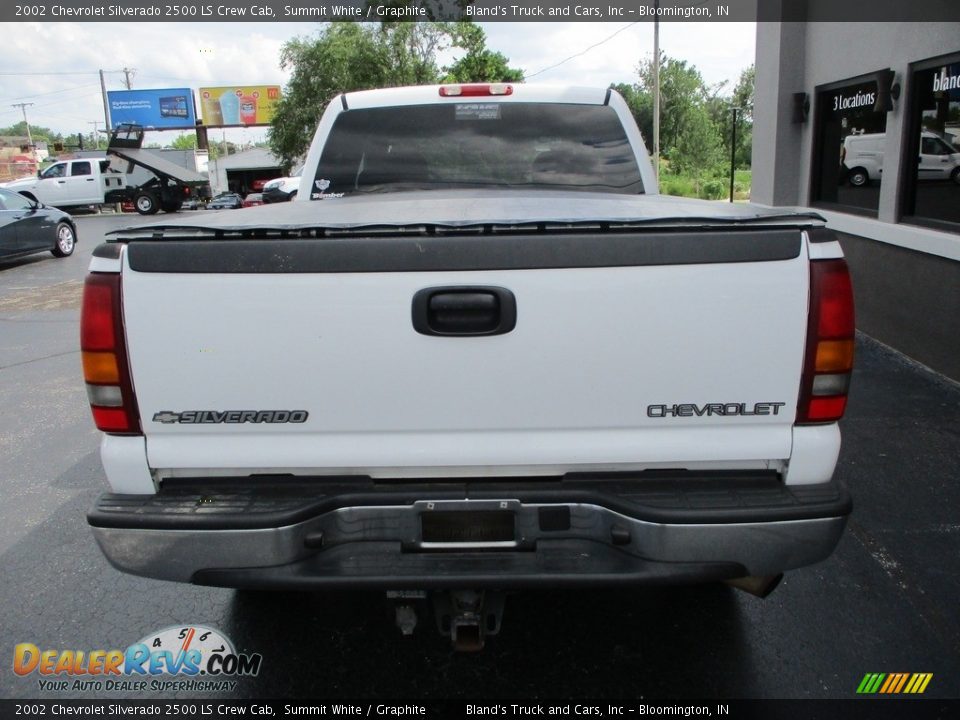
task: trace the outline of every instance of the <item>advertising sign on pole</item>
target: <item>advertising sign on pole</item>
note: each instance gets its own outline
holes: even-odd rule
[[[107,91],[110,117],[112,127],[122,123],[132,123],[140,125],[147,129],[193,129],[196,124],[196,116],[192,91],[186,88]]]
[[[276,106],[280,98],[280,86],[232,86],[228,87],[199,87],[203,124],[209,127],[267,125],[272,122]]]

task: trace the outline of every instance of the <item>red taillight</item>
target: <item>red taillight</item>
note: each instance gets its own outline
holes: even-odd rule
[[[113,298],[113,286],[100,281],[104,278],[113,277],[108,275],[90,275],[84,286],[81,323],[81,348],[86,351],[107,350],[113,350],[115,346],[114,323],[112,308]]]
[[[471,84],[447,85],[439,87],[439,95],[442,97],[471,97],[512,95],[513,91],[512,85],[501,83],[475,83]]]
[[[855,327],[852,285],[847,265],[843,259],[811,261],[810,282],[810,300],[805,359],[798,407],[797,422],[803,424],[835,422],[843,416],[853,363]]]
[[[141,434],[138,410],[130,376],[122,325],[120,275],[115,273],[90,273],[85,282],[81,318],[81,346],[84,377],[95,423],[100,431],[119,434]]]

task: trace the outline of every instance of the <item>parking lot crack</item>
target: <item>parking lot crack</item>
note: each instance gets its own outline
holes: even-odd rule
[[[56,353],[11,364],[2,366],[0,366],[0,370],[4,370],[50,359],[70,355],[79,354],[80,350],[78,350]]]

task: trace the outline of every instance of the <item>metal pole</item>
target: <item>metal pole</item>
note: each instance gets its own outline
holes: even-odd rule
[[[110,132],[111,128],[106,88],[105,85],[104,72],[101,68],[99,72],[105,121],[105,127],[107,132]]]
[[[653,105],[653,161],[655,176],[659,184],[660,127],[660,91],[659,68],[659,16],[655,13],[654,28],[654,45],[653,82],[654,86]],[[659,11],[659,0],[655,0],[655,9]]]
[[[732,110],[733,118],[732,129],[731,152],[730,179],[730,202],[734,203],[734,190],[735,170],[736,148],[737,114],[738,108],[733,106]]]
[[[127,90],[131,90],[131,82],[130,78],[131,74],[135,70],[125,67],[124,66],[123,71],[125,75],[125,85]]]

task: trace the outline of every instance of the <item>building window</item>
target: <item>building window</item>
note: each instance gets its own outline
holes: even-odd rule
[[[904,213],[908,221],[960,232],[960,54],[951,57],[917,63],[912,69],[909,132],[905,156]]]
[[[880,188],[883,175],[887,112],[873,109],[877,100],[877,82],[873,76],[865,76],[816,88],[813,172],[811,194],[812,204],[838,210],[876,216],[879,204]]]

